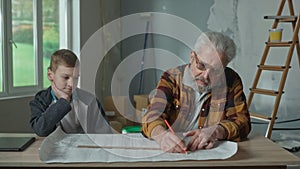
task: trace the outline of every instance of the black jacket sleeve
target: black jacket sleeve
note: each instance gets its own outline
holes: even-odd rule
[[[30,121],[31,127],[37,135],[42,136],[47,136],[56,129],[56,125],[71,109],[70,103],[66,100],[61,98],[56,103],[52,104],[52,97],[50,93],[51,87],[50,87],[46,90],[44,90],[36,94],[35,98],[29,103],[30,108],[31,112]]]

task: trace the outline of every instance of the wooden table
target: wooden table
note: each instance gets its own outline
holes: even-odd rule
[[[238,143],[238,152],[232,157],[228,159],[224,160],[189,161],[161,162],[137,162],[123,163],[125,162],[117,163],[73,163],[63,164],[59,163],[51,164],[47,164],[39,160],[38,150],[43,139],[44,138],[39,137],[35,137],[38,139],[28,148],[22,152],[0,152],[0,168],[6,168],[10,167],[15,168],[48,168],[52,167],[65,168],[131,168],[148,168],[152,167],[165,168],[173,168],[177,167],[192,168],[214,168],[225,169],[242,168],[249,169],[258,168],[269,169],[273,168],[280,169],[286,168],[293,165],[292,169],[300,168],[300,158],[285,150],[276,144],[266,138],[261,136],[256,137],[250,138],[246,141]],[[4,134],[0,134],[0,138],[1,136]]]

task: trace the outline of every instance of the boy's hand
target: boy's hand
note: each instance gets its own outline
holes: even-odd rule
[[[58,99],[63,98],[67,100],[68,101],[70,101],[71,95],[68,94],[64,92],[58,88],[56,86],[54,82],[52,82],[52,89],[55,95]]]

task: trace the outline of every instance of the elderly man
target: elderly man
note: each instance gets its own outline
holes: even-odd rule
[[[207,32],[201,34],[195,45],[194,51],[191,51],[189,64],[176,67],[168,70],[162,75],[150,104],[147,112],[143,118],[142,132],[147,137],[153,139],[160,145],[161,149],[167,152],[182,152],[213,148],[216,140],[227,140],[240,141],[246,138],[251,129],[250,117],[246,102],[246,98],[243,91],[243,87],[241,79],[235,71],[227,66],[230,61],[235,57],[236,51],[236,46],[233,41],[229,37],[217,32]],[[190,138],[188,143],[183,142],[183,137]],[[184,133],[181,137],[179,133]]]

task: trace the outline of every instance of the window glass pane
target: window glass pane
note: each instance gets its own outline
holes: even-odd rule
[[[47,69],[49,65],[50,61],[51,54],[55,51],[59,49],[59,0],[44,0],[42,6],[43,4],[43,71],[44,79],[43,77],[44,83],[44,88],[45,88],[51,85],[47,77]]]
[[[2,3],[0,3],[0,92],[3,92],[3,72],[2,70],[3,66],[2,68],[3,58],[2,60],[3,56],[3,41],[2,32],[3,32],[1,24],[2,25],[3,25],[2,22],[2,16],[1,11],[2,7]]]
[[[13,40],[15,45],[12,45],[13,53],[12,59],[13,65],[13,86],[16,87],[25,86],[36,85],[35,72],[36,72],[35,61],[34,49],[33,42],[33,0],[12,0],[12,32]]]

